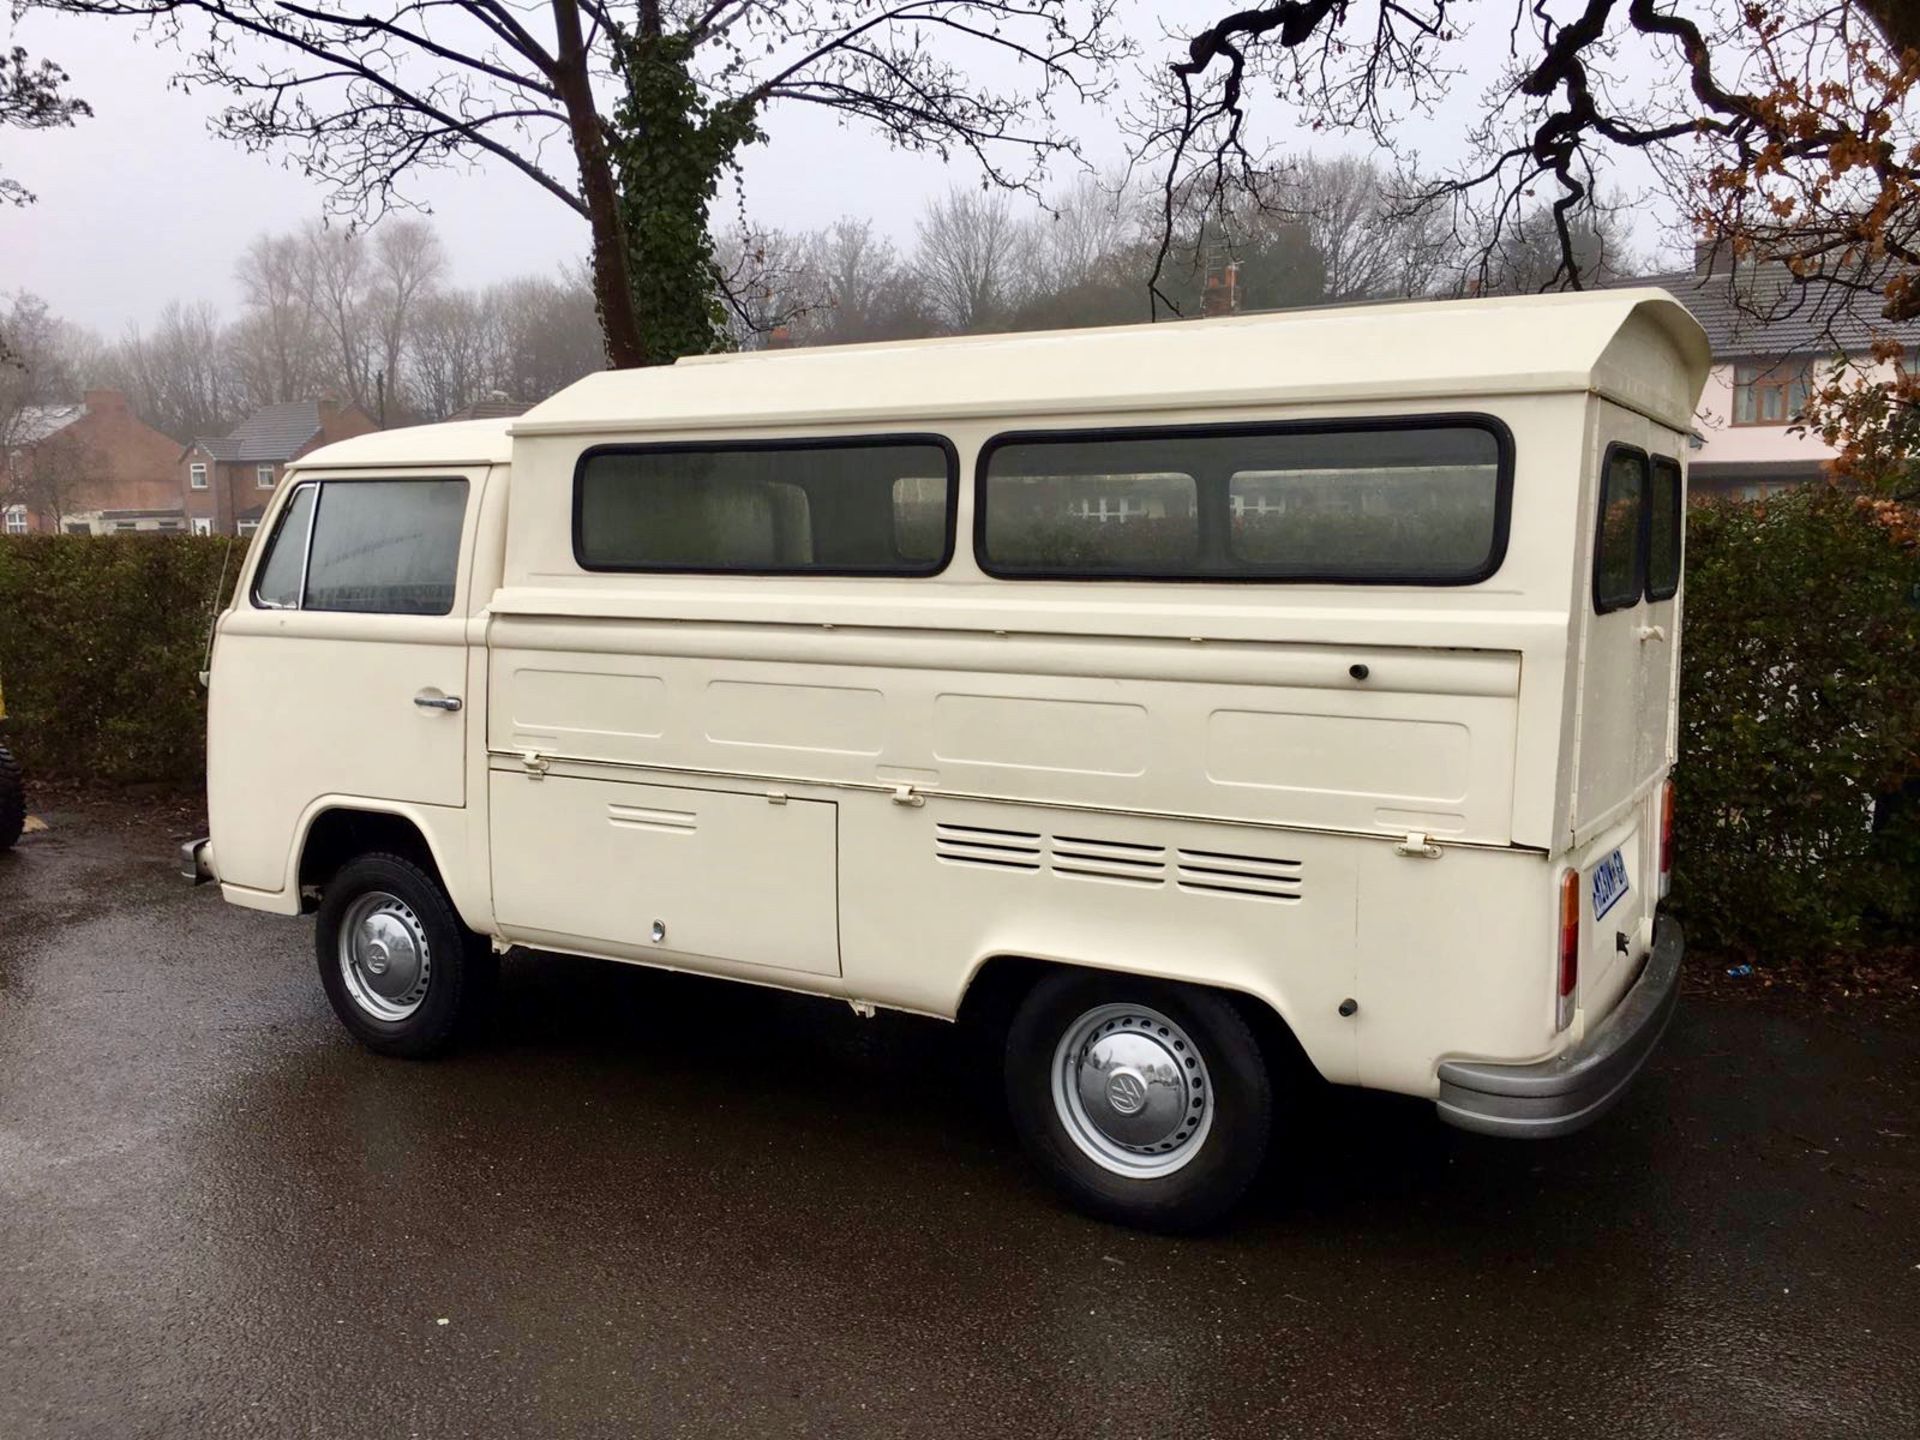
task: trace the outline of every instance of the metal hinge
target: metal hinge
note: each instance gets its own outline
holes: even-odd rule
[[[925,796],[916,792],[912,784],[897,784],[893,786],[891,796],[893,803],[904,806],[919,807],[925,805]]]
[[[551,763],[550,759],[533,750],[521,751],[521,761],[530,778],[535,779],[543,778],[550,768]]]
[[[1439,859],[1442,855],[1441,847],[1431,841],[1423,832],[1409,832],[1404,839],[1395,845],[1395,853],[1404,856],[1427,859]]]

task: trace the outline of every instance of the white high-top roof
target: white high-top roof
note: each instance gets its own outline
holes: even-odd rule
[[[1633,389],[1632,372],[1652,329],[1694,377],[1693,394],[1667,404],[1657,395],[1615,395],[1684,429],[1710,363],[1705,335],[1690,314],[1662,290],[1611,289],[1581,293],[1474,300],[1377,304],[1095,329],[979,336],[697,357],[667,367],[601,372],[576,382],[512,423],[513,435],[643,432],[1060,413],[1124,412],[1358,400],[1395,401],[1504,394]]]
[[[465,421],[377,432],[325,447],[299,460],[301,468],[506,462],[513,436],[658,433],[875,422],[914,424],[975,416],[1076,415],[1367,401],[1386,407],[1413,401],[1591,390],[1609,395],[1677,429],[1687,429],[1710,362],[1705,334],[1687,310],[1661,289],[1613,289],[1572,294],[1320,308],[1207,320],[692,357],[671,366],[593,373],[514,420]]]

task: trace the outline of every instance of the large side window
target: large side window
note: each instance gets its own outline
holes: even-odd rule
[[[422,480],[362,480],[309,483],[297,488],[280,516],[254,586],[254,603],[263,608],[443,616],[452,610],[468,488],[463,479]]]
[[[1469,584],[1492,575],[1505,553],[1511,480],[1510,446],[1504,430],[1491,420],[1444,420],[1353,425],[1210,426],[1149,431],[1050,432],[999,436],[982,452],[976,538],[980,562],[988,573],[1003,577],[1208,579],[1358,583]]]
[[[1642,594],[1646,572],[1644,509],[1648,488],[1648,458],[1643,451],[1616,444],[1608,449],[1603,467],[1594,564],[1593,593],[1596,612],[1603,613],[1637,604]]]
[[[306,484],[297,488],[282,512],[271,537],[267,553],[258,570],[253,590],[254,603],[258,608],[295,609],[299,607],[306,566],[306,556],[312,509],[317,489],[316,485]]]
[[[1646,588],[1647,599],[1657,601],[1668,599],[1677,593],[1681,579],[1684,519],[1681,469],[1677,461],[1669,457],[1655,456],[1652,461],[1648,507],[1648,550]]]
[[[887,436],[846,440],[745,442],[717,445],[647,445],[600,447],[583,456],[575,477],[574,543],[577,562],[587,570],[721,573],[930,574],[944,568],[951,551],[957,460],[948,442],[930,436]]]

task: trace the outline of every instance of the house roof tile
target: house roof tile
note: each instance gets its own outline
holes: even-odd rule
[[[318,403],[310,399],[271,405],[256,411],[233,430],[227,439],[237,445],[237,454],[231,457],[241,461],[286,462],[318,435],[322,427]]]
[[[1876,296],[1797,284],[1782,267],[1746,268],[1730,274],[1723,265],[1710,275],[1689,270],[1634,277],[1617,282],[1623,286],[1656,286],[1669,292],[1692,312],[1707,334],[1713,355],[1718,359],[1747,356],[1760,358],[1866,352],[1876,338],[1894,337],[1908,345],[1920,344],[1920,321],[1892,325],[1880,316]]]

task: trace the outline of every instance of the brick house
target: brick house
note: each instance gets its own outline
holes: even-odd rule
[[[249,535],[256,530],[272,492],[288,463],[321,446],[367,433],[379,428],[359,407],[327,399],[310,399],[270,405],[254,412],[224,437],[198,437],[181,452],[176,445],[175,496],[184,496],[184,512],[194,534]]]
[[[177,468],[178,442],[137,418],[121,391],[99,389],[85,391],[81,404],[27,407],[9,423],[0,454],[0,532],[18,534],[58,530],[86,534],[141,530],[184,530],[188,524],[181,504]]]

